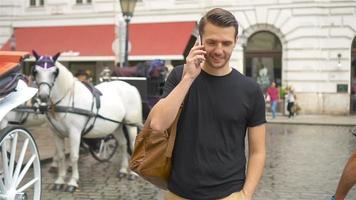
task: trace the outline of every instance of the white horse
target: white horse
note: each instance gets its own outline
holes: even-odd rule
[[[82,131],[87,129],[90,125],[94,125],[92,129],[82,137],[87,138],[98,138],[113,134],[118,141],[119,145],[117,149],[115,166],[119,168],[118,172],[133,175],[128,166],[127,140],[123,132],[123,124],[127,129],[131,150],[134,145],[134,141],[137,134],[137,127],[142,126],[142,107],[140,94],[134,86],[122,81],[103,82],[95,87],[101,92],[100,101],[101,106],[98,110],[96,107],[97,102],[87,87],[82,83],[73,77],[72,73],[63,65],[56,61],[59,55],[59,53],[54,56],[40,56],[34,51],[34,55],[36,59],[36,64],[33,70],[33,74],[38,85],[38,96],[42,102],[46,102],[53,107],[63,106],[67,108],[74,108],[88,111],[98,117],[91,117],[70,112],[55,112],[49,111],[47,115],[48,120],[56,131],[55,140],[57,155],[59,160],[58,171],[59,175],[55,182],[54,189],[61,190],[65,183],[66,171],[64,149],[64,138],[68,136],[70,144],[70,160],[72,167],[72,175],[68,183],[67,191],[72,192],[78,188],[78,182],[79,178],[78,167],[79,148],[82,135]]]

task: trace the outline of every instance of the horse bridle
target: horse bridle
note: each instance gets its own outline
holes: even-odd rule
[[[47,85],[49,87],[50,91],[50,94],[53,86],[54,86],[54,82],[51,84],[48,83],[43,81],[44,82],[40,82],[38,85],[39,88],[41,85]]]
[[[49,89],[49,97],[50,97],[52,89],[57,78],[59,73],[59,71],[58,67],[54,66],[56,67],[56,72],[55,70],[54,75],[53,82],[51,83],[49,83],[45,81],[43,81],[39,83],[37,83],[38,88],[40,88],[41,85],[47,85]],[[36,81],[36,74],[39,72],[35,71],[36,66],[34,66],[32,70],[32,75]],[[67,94],[67,92],[61,99],[54,104],[55,105],[59,103]],[[39,67],[41,67],[40,65]]]
[[[58,77],[59,71],[58,67],[56,67],[56,72],[55,70],[54,78],[52,84],[49,83],[44,81],[39,83],[37,83],[38,87],[40,87],[42,85],[46,85],[50,88],[50,92],[51,90],[54,85],[54,83],[57,77]],[[36,74],[39,73],[35,71],[36,66],[35,65],[32,71],[32,74],[35,80],[36,77]]]

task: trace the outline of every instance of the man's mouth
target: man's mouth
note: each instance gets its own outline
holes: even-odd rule
[[[217,57],[213,58],[215,57],[212,58],[213,62],[219,62],[223,61],[223,58],[215,58]]]

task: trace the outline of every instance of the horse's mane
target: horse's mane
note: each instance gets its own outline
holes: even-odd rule
[[[73,74],[62,64],[58,62],[55,63],[55,64],[58,68],[59,69],[59,73],[54,85],[58,87],[56,88],[59,90],[63,90],[60,92],[64,94],[68,89],[72,87],[75,80]]]

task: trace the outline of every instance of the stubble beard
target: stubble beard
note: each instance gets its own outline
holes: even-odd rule
[[[225,67],[225,66],[228,62],[230,58],[230,56],[228,56],[223,58],[222,57],[223,61],[222,63],[217,63],[216,65],[213,61],[212,63],[213,58],[211,57],[210,56],[207,60],[206,58],[207,65],[211,68],[215,69],[219,69]]]

